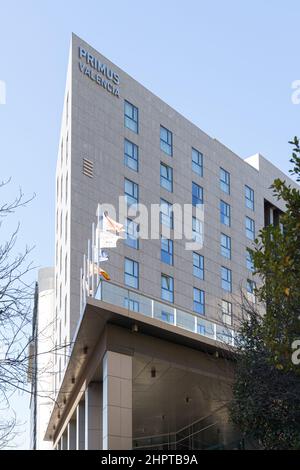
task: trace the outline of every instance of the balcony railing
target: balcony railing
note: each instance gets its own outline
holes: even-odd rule
[[[130,289],[119,286],[111,282],[101,280],[95,294],[95,299],[120,307],[124,308],[150,318],[154,318],[163,322],[170,324],[213,340],[233,346],[235,342],[235,338],[234,331],[226,325],[213,322],[198,314],[186,311],[163,302],[159,301]]]

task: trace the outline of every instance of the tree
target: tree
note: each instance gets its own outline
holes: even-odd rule
[[[11,395],[17,390],[26,390],[28,356],[27,352],[28,342],[28,327],[31,322],[31,303],[33,296],[33,287],[28,281],[28,274],[34,268],[28,259],[31,249],[26,247],[23,253],[17,253],[17,239],[19,231],[19,223],[7,241],[0,241],[0,412],[0,448],[5,447],[14,436],[17,431],[15,414],[7,418]],[[31,199],[25,199],[21,189],[18,196],[11,202],[0,205],[0,228],[3,229],[3,223],[6,218],[20,208],[26,206]],[[0,189],[4,188],[8,182],[1,182]]]
[[[237,350],[235,354],[236,370],[233,388],[233,401],[230,407],[231,418],[244,434],[253,438],[265,449],[300,449],[300,366],[292,362],[293,342],[300,338],[300,191],[277,178],[271,186],[275,197],[285,203],[286,211],[281,214],[279,222],[276,226],[270,225],[261,230],[253,248],[249,250],[253,258],[255,273],[259,275],[262,283],[256,292],[257,298],[264,307],[263,315],[257,307],[243,298],[243,317],[238,338]],[[293,165],[291,172],[300,182],[300,147],[297,137],[290,143],[294,146],[291,161]]]

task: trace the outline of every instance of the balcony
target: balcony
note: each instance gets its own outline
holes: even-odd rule
[[[145,317],[152,318],[160,321],[183,329],[190,332],[195,333],[200,337],[204,337],[231,346],[235,346],[235,337],[234,330],[229,328],[227,325],[211,321],[200,315],[175,307],[165,302],[159,301],[133,290],[125,288],[111,282],[104,281],[100,281],[99,286],[96,290],[94,298],[104,302],[139,314]],[[83,309],[86,301],[83,297]]]

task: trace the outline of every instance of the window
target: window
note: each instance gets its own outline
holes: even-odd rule
[[[125,127],[133,131],[133,132],[138,133],[138,108],[136,107],[132,104],[125,100],[124,105],[124,123]]]
[[[162,151],[171,156],[172,156],[173,152],[172,145],[172,132],[162,126],[160,126],[160,147]]]
[[[124,164],[129,168],[137,172],[138,170],[138,146],[126,139],[124,141]]]
[[[173,278],[162,273],[161,278],[161,298],[169,302],[174,302],[174,282]]]
[[[231,259],[231,238],[228,236],[222,233],[221,234],[221,242],[220,240],[221,246],[221,255],[224,257],[228,259]]]
[[[64,318],[64,322],[66,326],[67,318],[67,294],[65,294],[64,310],[65,315]]]
[[[249,279],[247,281],[247,292],[250,294],[254,294],[255,292],[256,287],[256,283],[253,281]]]
[[[196,243],[202,244],[203,240],[203,226],[201,221],[195,217],[193,215],[192,220],[192,237],[193,241],[198,242]]]
[[[67,133],[66,142],[66,163],[68,162],[69,148],[69,137]]]
[[[203,175],[203,154],[201,153],[197,150],[193,148],[192,149],[192,170],[200,176],[202,177]]]
[[[194,287],[193,290],[193,310],[197,313],[203,315],[205,314],[205,295],[204,291]]]
[[[197,206],[199,204],[203,204],[203,188],[194,182],[192,182],[192,204],[193,206]]]
[[[160,208],[161,212],[161,223],[164,225],[173,229],[174,222],[173,219],[173,213],[172,204],[162,199],[161,200]]]
[[[173,169],[163,163],[161,163],[160,166],[160,186],[164,188],[170,192],[173,192]]]
[[[67,282],[67,278],[68,268],[67,270],[68,266],[68,256],[66,253],[65,258],[65,269],[64,267],[65,275],[65,283]]]
[[[125,258],[124,280],[124,281],[127,286],[132,287],[137,289],[139,285],[139,266],[137,262],[127,258]]]
[[[60,198],[62,202],[63,199],[63,175],[61,175],[61,191]]]
[[[124,307],[132,311],[139,312],[139,302],[135,300],[131,299],[130,299],[127,297],[125,297],[124,300]]]
[[[220,187],[222,191],[228,194],[230,194],[230,173],[225,170],[222,168],[220,168]]]
[[[254,220],[248,217],[245,218],[246,235],[248,239],[253,240],[254,240],[255,236],[255,224]]]
[[[231,325],[232,323],[232,303],[225,300],[222,300],[221,306],[222,312],[222,320],[224,324]]]
[[[167,264],[172,265],[173,265],[173,240],[161,237],[161,261]]]
[[[125,237],[124,242],[130,247],[135,249],[139,249],[139,241],[138,237],[139,225],[131,219],[127,218],[125,222]]]
[[[246,252],[246,266],[249,271],[254,272],[254,264],[251,253],[250,254],[248,250]]]
[[[61,142],[61,167],[63,164],[63,139]]]
[[[172,324],[174,323],[174,314],[170,312],[162,310],[161,313],[161,320]]]
[[[248,278],[246,286],[248,299],[249,299],[251,302],[256,303],[256,295],[255,297],[256,284],[255,282],[249,279]]]
[[[245,203],[246,207],[252,210],[254,210],[254,190],[249,187],[250,186],[245,185]]]
[[[204,279],[204,257],[195,252],[193,252],[193,275],[198,278],[202,280]]]
[[[66,175],[65,193],[65,200],[67,204],[68,196],[68,172]]]
[[[68,213],[66,213],[65,220],[65,241],[67,241],[68,231]]]
[[[125,195],[126,201],[128,205],[137,204],[138,202],[138,184],[135,183],[127,179],[125,179]]]
[[[231,210],[230,205],[225,202],[221,200],[220,203],[220,222],[225,225],[230,227],[231,223]]]
[[[231,270],[225,267],[221,267],[221,285],[224,290],[230,292],[232,291],[232,275]]]

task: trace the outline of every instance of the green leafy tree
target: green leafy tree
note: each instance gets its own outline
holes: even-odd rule
[[[264,315],[244,298],[243,303],[244,318],[241,322],[239,341],[236,354],[236,372],[233,393],[234,399],[230,408],[232,420],[246,436],[253,438],[263,449],[300,449],[300,366],[292,361],[293,345],[295,340],[300,340],[300,191],[277,178],[271,186],[276,198],[285,203],[285,210],[276,226],[270,225],[261,230],[255,242],[254,248],[250,251],[253,258],[256,273],[260,276],[262,283],[256,293],[258,299],[265,307]],[[297,137],[290,143],[294,146],[291,161],[293,165],[291,172],[300,182],[300,147]]]

